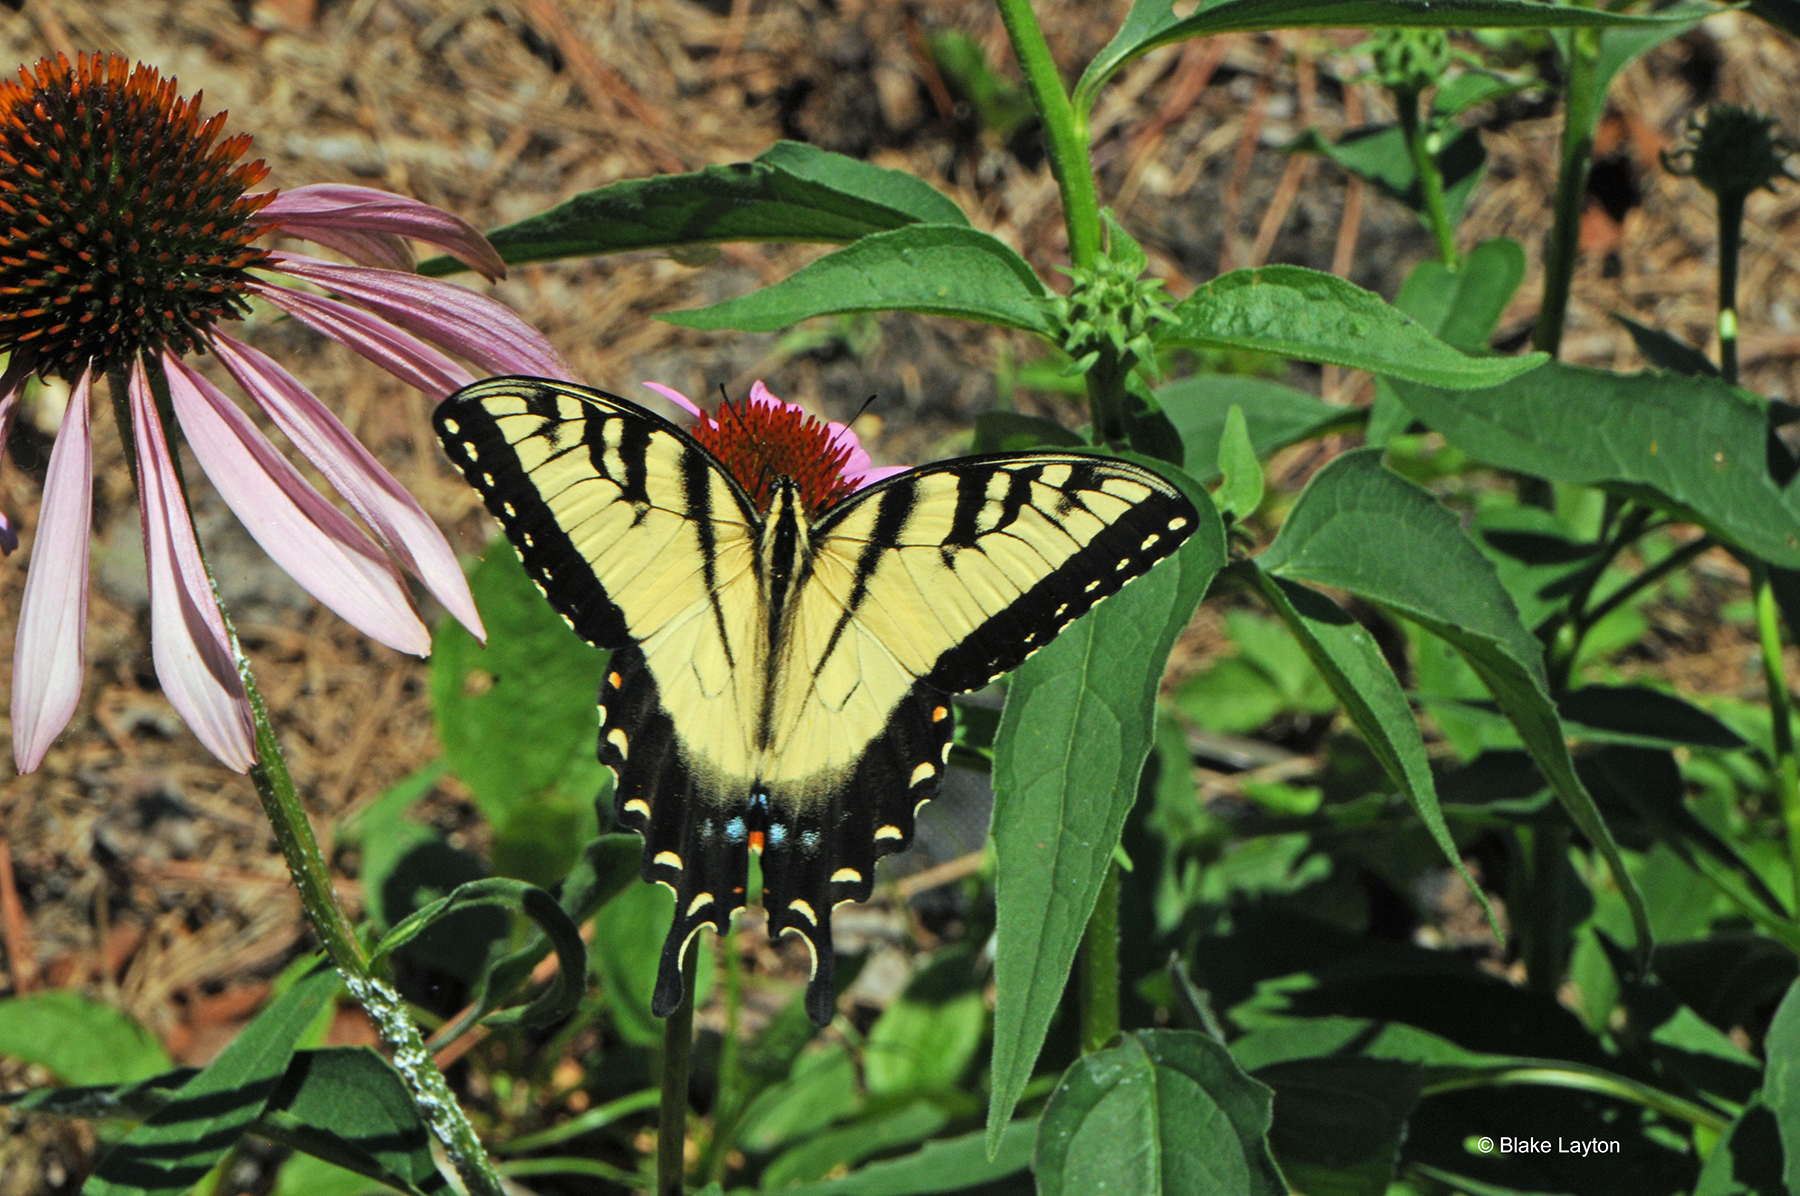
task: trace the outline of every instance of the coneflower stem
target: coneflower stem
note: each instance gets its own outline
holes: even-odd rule
[[[1079,985],[1082,1052],[1090,1053],[1105,1049],[1120,1033],[1119,959],[1119,917],[1120,867],[1116,859],[1109,864],[1095,907],[1084,932],[1079,959]]]
[[[1794,910],[1800,916],[1800,765],[1792,729],[1792,703],[1784,671],[1778,609],[1766,564],[1756,560],[1752,566],[1752,578],[1760,643],[1772,725],[1774,784],[1784,817],[1792,878]]]

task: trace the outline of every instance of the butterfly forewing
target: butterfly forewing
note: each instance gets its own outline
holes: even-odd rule
[[[447,449],[504,527],[534,580],[583,637],[615,651],[602,697],[600,758],[616,771],[619,820],[646,836],[644,875],[676,890],[675,920],[666,942],[654,1006],[665,1013],[679,1000],[681,948],[703,923],[721,928],[743,902],[749,843],[760,836],[770,933],[800,932],[815,953],[807,1009],[821,1025],[833,1012],[830,917],[834,905],[870,895],[875,859],[910,843],[916,808],[937,791],[955,726],[948,695],[977,688],[1014,667],[1096,603],[1176,549],[1195,526],[1195,508],[1181,492],[1144,468],[1104,457],[1026,452],[965,459],[903,473],[833,506],[808,531],[805,553],[776,612],[758,540],[773,526],[711,455],[673,425],[629,402],[583,388],[529,379],[492,379],[457,392],[436,416]]]

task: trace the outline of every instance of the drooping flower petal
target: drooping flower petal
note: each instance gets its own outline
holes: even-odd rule
[[[705,418],[705,414],[696,404],[674,388],[656,382],[644,382],[642,385],[672,402],[697,418]]]
[[[373,541],[307,483],[241,410],[209,381],[172,357],[165,362],[172,406],[194,454],[224,501],[271,558],[313,596],[368,636],[395,649],[423,657],[430,653],[430,637],[397,570]]]
[[[491,280],[505,277],[506,265],[483,235],[468,223],[443,210],[403,196],[356,185],[314,184],[281,191],[256,217],[260,224],[280,224],[282,232],[338,250],[362,264],[411,271],[414,259],[403,238],[417,239],[441,248]]]
[[[473,374],[431,346],[378,317],[342,301],[273,285],[258,285],[256,292],[314,329],[347,346],[406,383],[437,400],[474,381]]]
[[[48,464],[38,525],[19,613],[14,660],[11,713],[14,759],[19,774],[34,772],[78,706],[84,669],[91,528],[92,474],[90,403],[92,373],[85,370],[70,396]]]
[[[572,368],[537,330],[499,302],[467,289],[433,279],[394,271],[341,265],[302,255],[279,253],[270,255],[271,267],[312,282],[364,306],[430,342],[471,361],[494,374],[515,374],[569,380],[576,378]]]
[[[9,363],[5,373],[0,376],[0,459],[3,459],[4,446],[8,443],[14,415],[30,371],[20,356],[15,356]],[[0,558],[16,550],[18,543],[16,532],[7,516],[0,511]]]
[[[255,762],[252,716],[217,602],[206,573],[141,360],[133,364],[129,392],[136,445],[141,513],[149,578],[153,662],[164,693],[202,744],[228,768],[245,773]]]
[[[442,532],[407,491],[315,396],[263,352],[215,331],[211,345],[221,361],[281,431],[302,452],[373,531],[380,542],[406,570],[414,574],[459,622],[479,639],[485,640],[485,632],[460,564]]]

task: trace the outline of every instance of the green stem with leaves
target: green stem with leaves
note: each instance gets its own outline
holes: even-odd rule
[[[1792,700],[1784,671],[1779,614],[1767,566],[1760,561],[1754,563],[1752,569],[1756,613],[1764,674],[1769,699],[1774,755],[1774,778],[1776,791],[1784,817],[1792,878],[1794,911],[1800,912],[1800,760],[1797,756],[1792,728]]]
[[[1564,96],[1565,116],[1559,156],[1559,172],[1553,204],[1554,224],[1545,250],[1544,292],[1534,336],[1534,347],[1555,356],[1559,353],[1578,253],[1580,228],[1592,158],[1592,135],[1600,103],[1604,102],[1599,66],[1601,32],[1597,29],[1575,29],[1570,32]]]
[[[1093,912],[1084,931],[1079,960],[1079,992],[1081,1004],[1081,1043],[1084,1054],[1105,1049],[1120,1033],[1119,958],[1119,894],[1121,879],[1120,866],[1116,859],[1110,863]]]
[[[1411,90],[1395,90],[1394,97],[1400,125],[1412,158],[1421,191],[1427,223],[1437,243],[1440,259],[1445,266],[1455,268],[1462,261],[1456,246],[1456,230],[1450,218],[1437,157],[1441,135],[1433,125],[1428,107],[1422,112],[1421,93]]]

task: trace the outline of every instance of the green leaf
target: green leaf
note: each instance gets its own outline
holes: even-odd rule
[[[1470,357],[1434,337],[1425,327],[1374,295],[1336,276],[1295,266],[1270,266],[1229,272],[1200,287],[1175,308],[1177,323],[1159,325],[1157,343],[1258,350],[1292,358],[1356,368],[1437,386],[1486,388],[1537,369],[1546,359],[1543,353],[1512,357]]]
[[[931,1101],[919,1099],[815,1136],[777,1157],[763,1173],[761,1183],[763,1190],[780,1190],[794,1183],[819,1179],[839,1166],[852,1166],[875,1154],[923,1141],[941,1130],[949,1121],[949,1115]]]
[[[395,1190],[388,1185],[305,1153],[295,1153],[282,1166],[269,1196],[385,1196]]]
[[[1075,622],[1014,673],[995,746],[993,834],[997,859],[996,1008],[988,1128],[990,1147],[998,1141],[1029,1078],[1138,788],[1138,779],[1154,739],[1156,692],[1169,651],[1225,557],[1223,528],[1203,489],[1184,484],[1202,523],[1179,552]]]
[[[1425,259],[1406,277],[1394,305],[1452,346],[1468,353],[1484,353],[1503,313],[1524,277],[1525,261],[1523,249],[1511,239],[1499,238],[1478,244],[1457,267],[1450,267],[1435,259]],[[1384,444],[1406,427],[1412,417],[1385,378],[1377,378],[1375,400],[1370,412],[1368,443]]]
[[[1766,1068],[1762,1098],[1778,1122],[1785,1157],[1784,1178],[1790,1192],[1800,1192],[1800,980],[1789,989],[1777,1010],[1765,1038]]]
[[[1542,81],[1531,77],[1513,78],[1483,70],[1469,70],[1448,80],[1441,82],[1432,102],[1432,112],[1440,117],[1454,117],[1477,105],[1525,90],[1542,89]]]
[[[1609,313],[1616,322],[1626,328],[1639,352],[1652,366],[1688,376],[1719,377],[1719,369],[1703,353],[1668,333],[1642,324],[1619,313]]]
[[[1788,1196],[1793,1189],[1783,1178],[1784,1152],[1777,1117],[1759,1097],[1746,1104],[1725,1135],[1713,1148],[1693,1189],[1693,1196]]]
[[[737,242],[846,242],[913,223],[967,224],[967,218],[954,202],[915,176],[795,142],[780,141],[753,161],[715,166],[689,173],[625,180],[584,192],[533,216],[490,231],[487,236],[506,263],[518,264],[625,251]],[[447,255],[422,263],[420,273],[443,276],[468,267]]]
[[[363,887],[366,910],[377,927],[385,930],[410,910],[389,910],[386,889],[389,880],[409,852],[438,838],[429,827],[404,817],[410,807],[430,793],[449,765],[440,757],[395,784],[340,829],[340,840],[356,844],[360,850],[359,882]]]
[[[621,1038],[634,1045],[649,1047],[661,1043],[663,1022],[649,1011],[664,937],[673,915],[673,895],[665,886],[642,883],[628,885],[601,908],[595,919],[591,957],[593,969],[605,995],[615,1028]],[[703,1004],[712,979],[712,952],[699,951],[698,976],[691,978],[696,990],[696,1004]]]
[[[1286,148],[1290,151],[1323,154],[1348,172],[1366,180],[1387,196],[1422,214],[1426,208],[1423,190],[1404,132],[1397,126],[1371,126],[1348,131],[1334,144],[1310,128]],[[1457,222],[1484,169],[1486,156],[1479,129],[1472,127],[1453,127],[1437,158],[1447,213],[1452,223]]]
[[[1049,322],[1040,300],[1048,293],[1024,259],[992,235],[969,228],[946,225],[915,225],[867,236],[814,262],[776,284],[709,307],[659,314],[658,319],[702,330],[776,331],[815,316],[860,312],[899,311],[964,318],[1049,335]]]
[[[1042,1115],[1033,1167],[1040,1196],[1080,1196],[1107,1191],[1152,1196],[1207,1193],[1211,1196],[1281,1196],[1288,1191],[1264,1141],[1271,1123],[1271,1092],[1244,1074],[1223,1046],[1193,1031],[1140,1031],[1126,1035],[1119,1046],[1084,1056],[1067,1070]]]
[[[868,1165],[841,1178],[783,1189],[783,1196],[936,1196],[943,1193],[966,1193],[976,1185],[993,1183],[1028,1167],[1039,1124],[1036,1119],[1015,1121],[1007,1126],[996,1153],[990,1161],[982,1133],[932,1141],[915,1153]]]
[[[1626,375],[1555,363],[1489,390],[1453,391],[1396,382],[1396,393],[1419,418],[1477,461],[1562,482],[1595,486],[1663,508],[1778,566],[1800,567],[1800,493],[1778,489],[1767,470],[1768,417],[1749,397],[1717,380],[1656,373]]]
[[[1007,410],[981,412],[975,417],[973,438],[970,451],[976,453],[1023,450],[1041,446],[1077,447],[1087,444],[1082,437],[1054,420]]]
[[[323,962],[266,1006],[206,1069],[185,1082],[161,1108],[130,1133],[102,1159],[82,1190],[86,1196],[179,1196],[211,1170],[262,1113],[286,1073],[298,1037],[342,984],[339,975]]]
[[[1643,899],[1625,867],[1613,837],[1574,770],[1559,717],[1550,698],[1539,643],[1524,627],[1491,565],[1462,531],[1456,516],[1420,488],[1380,466],[1380,450],[1366,449],[1342,455],[1312,477],[1271,546],[1256,562],[1264,571],[1287,579],[1343,589],[1406,617],[1456,648],[1494,696],[1577,827],[1603,855],[1632,912],[1640,955],[1647,959],[1652,941]]]
[[[409,1193],[431,1193],[449,1187],[433,1160],[430,1136],[402,1080],[391,1064],[368,1048],[329,1048],[297,1053],[256,1127],[260,1135]]]
[[[1261,464],[1251,441],[1243,409],[1234,403],[1227,415],[1218,450],[1217,467],[1223,481],[1214,498],[1222,504],[1223,512],[1240,521],[1255,513],[1262,500],[1265,480]]]
[[[973,1061],[987,1030],[988,1012],[982,994],[975,985],[967,952],[950,952],[923,968],[908,985],[906,991],[884,1010],[869,1034],[863,1060],[865,1084],[872,1097],[896,1097],[953,1089]]]
[[[608,773],[595,759],[596,703],[607,656],[579,639],[553,611],[526,576],[509,544],[493,541],[471,578],[471,587],[490,638],[485,648],[453,619],[441,619],[434,634],[430,695],[445,756],[495,830],[494,861],[498,871],[549,885],[564,875],[593,831],[593,801],[608,783]]]
[[[1166,384],[1154,393],[1157,401],[1178,432],[1183,446],[1183,469],[1203,485],[1220,480],[1218,462],[1227,414],[1234,406],[1242,409],[1255,455],[1261,459],[1284,447],[1331,432],[1356,426],[1365,416],[1360,410],[1328,404],[1301,391],[1262,379],[1228,374],[1198,374]]]
[[[1087,113],[1100,87],[1129,61],[1157,47],[1193,37],[1229,32],[1309,28],[1333,29],[1406,27],[1461,29],[1505,27],[1535,29],[1563,26],[1636,26],[1657,24],[1658,17],[1628,16],[1595,9],[1534,3],[1527,0],[1311,0],[1299,3],[1288,0],[1204,0],[1184,16],[1175,14],[1176,0],[1136,0],[1114,37],[1088,65],[1073,93],[1077,112]]]
[[[803,1054],[795,1061],[790,1078],[763,1091],[747,1107],[736,1131],[736,1146],[751,1153],[765,1154],[797,1139],[816,1133],[837,1121],[860,1113],[864,1102],[857,1090],[857,1075],[854,1060],[842,1045],[834,1044],[823,1049]]]
[[[1719,719],[1677,695],[1641,685],[1590,685],[1565,693],[1558,701],[1558,711],[1572,733],[1584,739],[1649,747],[1696,747],[1731,751],[1746,746],[1746,742]]]
[[[575,1011],[585,986],[588,956],[577,926],[549,892],[519,880],[498,877],[468,882],[403,920],[381,939],[371,956],[377,967],[385,957],[441,921],[473,907],[498,906],[521,914],[532,920],[549,939],[559,958],[559,972],[551,986],[513,1019],[522,1025],[543,1025],[563,1019]]]
[[[41,1065],[63,1081],[78,1085],[114,1084],[146,1079],[168,1071],[173,1066],[157,1039],[127,1014],[111,1006],[67,990],[55,989],[0,1000],[0,1055],[19,1061]]]
[[[1383,1196],[1393,1181],[1407,1122],[1420,1095],[1421,1069],[1409,1063],[1350,1055],[1289,1061],[1263,1067],[1254,1078],[1274,1089],[1274,1103],[1269,1145],[1294,1190],[1313,1196]]]
[[[1497,936],[1505,938],[1484,892],[1469,873],[1442,814],[1419,727],[1399,682],[1370,633],[1327,596],[1300,584],[1264,572],[1253,563],[1249,567],[1256,585],[1301,643],[1316,668],[1337,697],[1387,775],[1413,807],[1436,844],[1480,904]]]

